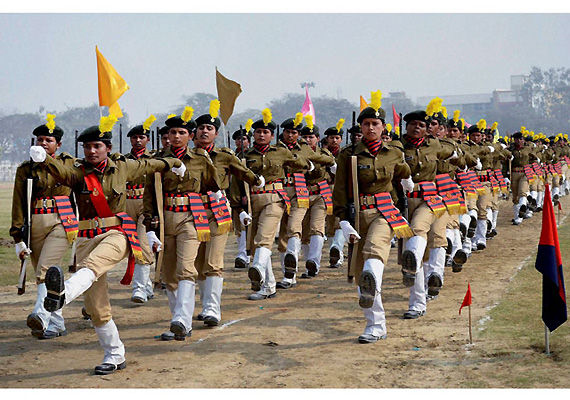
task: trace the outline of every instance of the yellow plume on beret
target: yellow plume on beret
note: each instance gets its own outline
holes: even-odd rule
[[[253,120],[252,119],[248,119],[246,122],[245,127],[245,131],[248,132],[251,128],[253,124]]]
[[[110,132],[113,128],[115,124],[118,120],[116,116],[114,114],[110,114],[109,116],[100,118],[99,129],[101,133]]]
[[[175,117],[178,115],[176,114],[169,114],[167,117],[167,119],[169,119],[173,117]]]
[[[181,119],[186,123],[191,120],[192,116],[193,116],[194,110],[192,107],[188,106],[186,106],[181,116]]]
[[[294,127],[298,126],[303,120],[303,113],[301,112],[297,112],[294,119],[293,124]]]
[[[272,120],[272,114],[270,109],[269,108],[265,108],[262,112],[263,121],[265,125],[269,124]]]
[[[388,123],[386,125],[386,130],[389,132],[393,131],[392,130],[392,125]]]
[[[339,133],[342,128],[345,122],[345,119],[341,118],[340,118],[336,125],[336,129]]]
[[[461,110],[455,110],[453,115],[453,119],[456,123],[457,122],[459,121],[460,111]]]
[[[446,107],[441,107],[441,110],[443,117],[447,119],[447,111]]]
[[[56,115],[47,113],[46,118],[47,123],[45,125],[49,130],[50,133],[52,133],[56,126],[55,121]]]
[[[498,122],[494,122],[491,127],[491,131],[492,131],[496,130],[498,126]]]
[[[305,115],[305,120],[308,128],[311,130],[314,128],[313,117],[312,115]]]
[[[378,90],[374,92],[371,92],[371,100],[369,106],[375,110],[376,112],[381,107],[382,101],[381,103],[382,95],[382,91]]]
[[[431,100],[428,104],[426,108],[426,113],[428,116],[432,116],[436,113],[440,111],[441,111],[441,107],[443,100],[440,98],[436,97]]]
[[[156,119],[157,118],[153,115],[150,115],[145,121],[143,124],[143,132],[145,132],[149,130],[152,124]]]
[[[212,118],[217,118],[219,114],[220,105],[220,101],[217,99],[210,101],[209,113]]]
[[[400,130],[399,126],[396,126],[395,129],[395,133],[398,137],[400,134]]]
[[[480,119],[477,123],[477,128],[480,130],[485,130],[486,128],[486,121],[484,119]]]

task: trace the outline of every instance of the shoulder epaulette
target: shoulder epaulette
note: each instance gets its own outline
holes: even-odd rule
[[[231,155],[235,155],[235,152],[231,149],[227,147],[224,147],[220,148],[220,151]]]

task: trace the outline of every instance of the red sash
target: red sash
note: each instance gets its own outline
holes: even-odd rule
[[[508,193],[508,190],[506,182],[504,177],[500,169],[495,169],[494,172],[499,184],[500,188],[503,193]]]
[[[210,201],[210,207],[213,213],[217,223],[218,227],[218,233],[222,234],[227,233],[231,230],[232,224],[231,216],[227,205],[227,201],[224,195],[220,200],[216,202],[213,196],[213,192],[209,191],[207,193],[209,197]]]
[[[467,173],[470,179],[471,183],[475,189],[477,193],[477,194],[482,195],[486,194],[486,188],[482,185],[480,180],[475,172],[470,170]]]
[[[457,179],[459,180],[459,184],[464,191],[466,192],[466,196],[470,198],[476,198],[477,196],[477,192],[475,188],[471,183],[470,175],[466,172],[458,172],[457,175]]]
[[[69,201],[69,197],[65,196],[55,196],[54,199],[56,203],[56,208],[61,220],[68,239],[69,243],[72,243],[78,235],[78,223],[76,217]]]
[[[457,214],[462,214],[468,212],[462,208],[462,196],[456,183],[452,180],[448,174],[438,174],[435,178],[438,191],[450,215]]]
[[[301,173],[293,173],[295,189],[297,198],[297,204],[299,208],[309,208],[309,193],[306,184],[305,176]]]
[[[529,164],[528,164],[524,166],[524,172],[526,177],[529,182],[530,183],[534,182],[535,178],[537,177],[531,165]]]
[[[380,212],[393,230],[395,234],[398,238],[408,238],[414,236],[413,231],[406,220],[392,203],[392,199],[389,193],[384,192],[375,194],[374,195],[376,202],[376,207]]]
[[[420,197],[424,200],[432,212],[438,217],[442,216],[445,212],[446,208],[442,201],[441,197],[437,195],[437,191],[435,183],[430,181],[419,182],[420,191],[419,189],[419,196],[417,196],[418,192],[412,192],[408,193],[408,198]]]
[[[92,203],[96,210],[99,217],[104,218],[116,216],[120,218],[122,222],[121,227],[112,227],[109,229],[117,229],[125,234],[131,247],[131,252],[129,256],[127,269],[120,283],[127,286],[131,283],[134,271],[135,258],[144,263],[142,251],[139,242],[137,234],[136,224],[124,211],[117,214],[113,214],[106,200],[100,181],[94,173],[86,174],[83,166],[84,177],[87,187],[90,192],[90,196]]]
[[[318,184],[321,196],[323,199],[325,203],[327,212],[327,215],[333,215],[333,214],[332,192],[330,187],[326,181],[320,181],[322,182],[318,182]]]

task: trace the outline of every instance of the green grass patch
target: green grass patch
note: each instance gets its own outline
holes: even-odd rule
[[[536,250],[528,263],[522,267],[508,287],[499,304],[489,312],[491,320],[485,324],[485,329],[479,332],[480,340],[487,342],[485,351],[492,353],[509,353],[523,356],[514,358],[508,363],[507,374],[496,374],[494,378],[503,384],[498,387],[526,388],[539,387],[570,387],[570,379],[567,379],[567,372],[570,365],[570,325],[568,321],[550,335],[550,356],[545,355],[545,331],[541,316],[542,308],[542,276],[535,268]],[[565,276],[565,286],[569,288],[570,264],[564,265],[564,260],[570,259],[570,221],[558,229]]]

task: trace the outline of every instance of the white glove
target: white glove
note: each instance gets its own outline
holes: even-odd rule
[[[356,236],[357,239],[361,239],[361,238],[355,229],[351,226],[349,222],[345,220],[341,221],[340,222],[340,226],[342,230],[343,234],[345,238],[348,243],[351,243],[350,236],[352,235]]]
[[[259,186],[255,186],[256,188],[260,188],[264,186],[265,186],[265,178],[261,175],[259,175],[258,177],[260,181],[260,182]]]
[[[243,226],[247,226],[251,223],[252,219],[252,218],[247,212],[243,211],[239,214],[240,221]]]
[[[507,185],[511,183],[510,182],[509,178],[506,177],[504,178]]]
[[[309,159],[308,161],[309,167],[308,172],[310,172],[314,170],[314,165]]]
[[[251,188],[254,190],[260,190],[264,187],[266,182],[265,183],[265,178],[261,175],[259,175],[260,183],[260,185],[255,185]]]
[[[47,153],[43,147],[39,146],[31,146],[30,149],[30,155],[31,159],[35,162],[41,162],[45,161],[47,154]]]
[[[329,169],[332,174],[336,174],[337,169],[337,165],[336,163],[334,164],[333,165],[329,167]]]
[[[157,234],[153,231],[148,231],[147,233],[147,237],[149,245],[154,252],[158,252],[162,250],[161,249],[162,244],[156,235]],[[156,249],[153,248],[156,243],[157,245]]]
[[[401,179],[401,184],[403,188],[405,194],[409,192],[412,192],[414,187],[414,183],[411,177],[411,176],[406,179]]]
[[[179,177],[183,177],[186,171],[186,167],[184,163],[182,163],[180,167],[174,167],[172,168],[172,172],[179,176]]]
[[[537,157],[537,162],[539,163],[542,161],[538,158]]]
[[[212,196],[216,202],[218,202],[223,198],[224,194],[221,190],[217,190],[219,191],[212,193]]]
[[[448,159],[450,160],[459,158],[457,153],[455,150],[452,155],[452,157],[451,155]]]
[[[487,146],[489,149],[491,153],[493,153],[495,149],[494,148],[493,146]]]
[[[507,145],[502,143],[500,143],[501,147],[504,149],[508,148],[507,147]]]
[[[512,161],[514,159],[514,155],[511,155],[510,160]]]
[[[20,242],[15,244],[15,249],[17,257],[20,258],[20,254],[23,252],[25,253],[24,258],[27,258],[31,253],[32,252],[26,245],[23,241]],[[39,146],[34,146],[37,147],[41,147]]]
[[[481,170],[482,169],[482,165],[479,158],[477,158],[477,162],[475,166],[475,167],[477,170]]]

